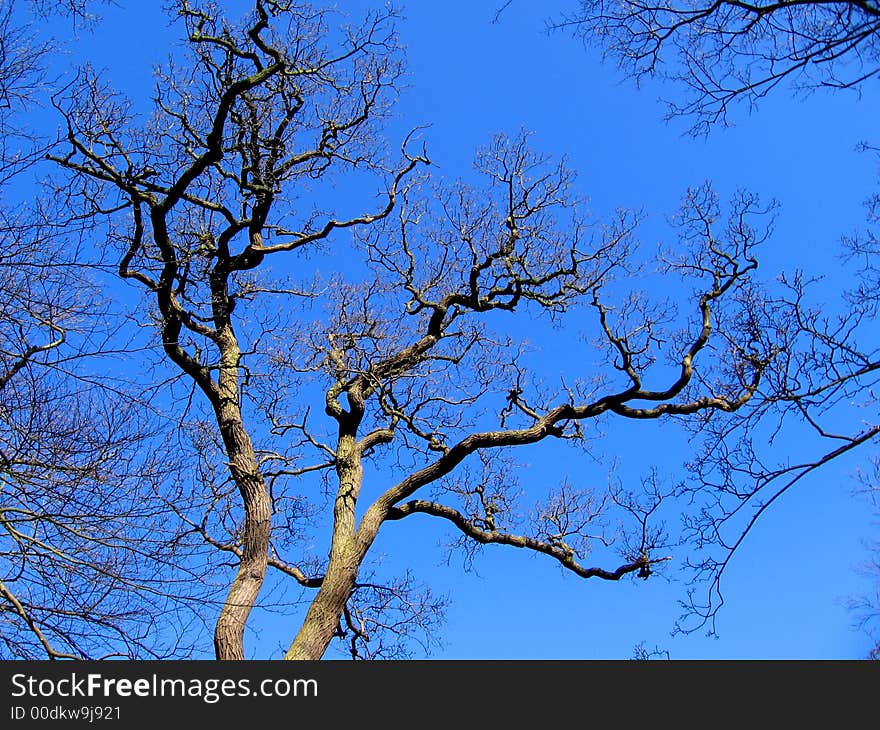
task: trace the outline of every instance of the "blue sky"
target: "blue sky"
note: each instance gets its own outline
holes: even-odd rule
[[[640,234],[647,246],[666,239],[665,217],[675,211],[686,188],[710,179],[723,196],[742,186],[782,203],[778,223],[760,265],[764,274],[795,267],[830,275],[823,288],[831,307],[841,285],[839,238],[863,223],[863,199],[877,186],[876,160],[854,150],[860,140],[877,141],[880,98],[874,82],[862,95],[820,93],[795,99],[783,88],[750,113],[745,107],[735,110],[733,129],[716,128],[707,139],[690,138],[685,121],[665,122],[659,97],[675,95],[677,89],[648,83],[639,89],[569,36],[545,34],[544,21],[564,0],[547,3],[513,2],[497,24],[490,23],[498,2],[404,2],[400,31],[408,56],[407,85],[388,133],[393,141],[421,123],[431,125],[423,134],[440,173],[451,178],[469,174],[474,150],[498,131],[532,130],[534,146],[555,156],[567,155],[596,216],[608,217],[617,206],[642,208],[648,216]],[[446,531],[424,520],[410,527],[389,525],[374,549],[391,566],[416,569],[438,591],[452,598],[437,658],[628,658],[638,642],[668,650],[673,658],[857,658],[867,654],[869,637],[852,629],[853,617],[844,603],[872,587],[856,570],[867,556],[862,543],[877,530],[866,502],[854,496],[851,475],[864,454],[833,465],[800,486],[771,509],[737,554],[725,580],[727,602],[718,619],[719,638],[670,636],[686,586],[675,570],[651,580],[609,583],[566,576],[549,561],[510,549],[488,550],[467,575],[437,547]],[[167,21],[152,3],[118,0],[94,31],[81,33],[70,60],[85,56],[136,99],[149,100],[150,66],[166,57]],[[615,452],[629,474],[642,473],[654,464],[673,480],[688,451],[687,437],[670,425],[637,423],[612,435],[606,450]],[[573,453],[532,448],[528,478],[537,483],[564,459],[564,470],[580,478],[587,468]],[[266,618],[258,634],[250,638],[253,651],[264,655],[287,643],[297,619]],[[565,348],[544,330],[529,333],[553,360],[568,366]]]

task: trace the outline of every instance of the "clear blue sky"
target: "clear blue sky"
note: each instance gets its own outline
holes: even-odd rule
[[[646,84],[640,91],[570,37],[544,34],[544,21],[564,0],[546,3],[513,2],[497,25],[490,22],[498,2],[404,2],[400,34],[408,50],[408,83],[390,131],[393,138],[420,124],[432,125],[424,134],[432,158],[449,178],[468,175],[474,150],[498,131],[532,130],[535,146],[554,155],[565,155],[580,173],[579,185],[598,217],[608,216],[617,206],[643,208],[649,215],[641,237],[651,246],[666,233],[663,217],[674,212],[686,188],[710,178],[723,195],[743,186],[782,203],[775,234],[762,259],[763,273],[798,267],[820,273],[838,270],[839,238],[864,222],[863,200],[876,186],[876,160],[854,150],[860,140],[877,140],[880,98],[875,81],[862,95],[822,93],[794,100],[785,88],[764,101],[755,113],[737,109],[735,129],[716,129],[707,140],[687,138],[685,122],[663,123],[659,95],[674,95],[677,90]],[[432,653],[438,658],[628,658],[639,641],[668,650],[673,658],[858,658],[871,646],[865,634],[854,631],[845,600],[871,589],[856,567],[867,558],[862,542],[876,529],[866,502],[852,496],[854,460],[833,465],[789,494],[770,510],[739,552],[726,577],[726,605],[718,619],[719,638],[670,636],[686,586],[674,569],[652,580],[609,583],[563,575],[551,561],[510,549],[486,550],[476,565],[478,574],[465,574],[456,560],[447,565],[439,545],[446,531],[425,519],[410,526],[389,525],[373,551],[387,555],[386,565],[419,570],[437,592],[449,594],[452,600],[443,632],[445,645]],[[134,99],[149,100],[150,66],[165,59],[166,21],[154,3],[118,0],[94,32],[82,33],[71,59],[87,56]],[[655,464],[673,479],[689,453],[685,436],[666,425],[635,423],[627,433],[614,434],[605,449],[618,455],[628,474],[640,474]],[[597,478],[575,453],[536,448],[529,452],[528,483],[538,484],[562,464],[572,479]],[[263,629],[249,639],[253,651],[263,656],[288,642],[296,619],[258,617]],[[538,329],[530,334],[558,362],[570,366],[559,340]],[[828,284],[829,299],[837,295],[833,277]]]

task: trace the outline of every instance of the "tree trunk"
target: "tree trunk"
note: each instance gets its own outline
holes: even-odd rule
[[[237,374],[239,351],[231,332],[229,340],[221,341],[222,353],[219,381],[219,398],[215,406],[215,412],[229,461],[229,469],[242,497],[245,514],[240,563],[215,627],[214,641],[216,658],[222,660],[244,660],[243,634],[248,617],[256,601],[266,575],[271,527],[271,499],[257,464],[251,440],[244,426],[238,403],[238,387]]]
[[[343,611],[356,581],[360,561],[353,555],[346,564],[336,566],[325,575],[321,588],[308,610],[306,617],[290,648],[284,656],[285,660],[298,660],[321,659],[338,628]]]
[[[339,625],[346,604],[355,585],[360,566],[372,542],[357,539],[355,527],[355,508],[363,478],[363,471],[360,454],[353,434],[340,436],[337,451],[337,472],[339,479],[339,487],[334,507],[334,526],[328,567],[319,591],[311,605],[300,629],[284,658],[288,660],[307,659],[320,659],[329,645]]]

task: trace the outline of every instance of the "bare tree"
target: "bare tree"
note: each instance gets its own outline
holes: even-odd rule
[[[110,382],[86,366],[107,350],[98,326],[103,314],[98,291],[83,276],[82,263],[71,256],[70,236],[59,237],[53,223],[38,224],[37,212],[19,209],[15,218],[7,211],[2,226],[0,321],[0,453],[0,610],[4,655],[24,657],[76,657],[115,654],[128,656],[163,655],[161,635],[174,628],[152,624],[162,612],[163,597],[175,590],[175,575],[162,547],[163,526],[169,522],[153,493],[169,470],[160,460],[141,457],[141,449],[153,440],[139,404],[126,398],[121,381]]]
[[[797,316],[786,323],[793,339],[780,365],[785,377],[776,396],[758,400],[734,422],[717,422],[704,431],[706,448],[690,464],[692,480],[686,490],[704,496],[705,510],[687,517],[687,532],[702,555],[691,560],[696,576],[709,582],[709,594],[692,593],[682,628],[713,628],[717,612],[724,602],[721,579],[733,555],[762,516],[784,494],[832,462],[839,463],[876,446],[880,425],[877,419],[875,390],[880,359],[872,331],[877,313],[877,195],[868,198],[868,229],[844,239],[846,254],[859,280],[836,303],[826,291],[821,298],[818,280],[800,272],[784,278],[780,302]],[[581,0],[577,9],[550,24],[552,28],[570,30],[586,43],[598,45],[637,81],[649,75],[674,80],[687,95],[669,104],[669,115],[694,119],[693,134],[706,133],[716,123],[726,123],[733,103],[738,100],[753,104],[788,80],[800,91],[822,88],[868,91],[880,72],[880,7],[871,2],[674,2],[652,3]],[[763,443],[773,445],[778,433],[801,434],[787,459],[768,452]],[[843,312],[829,317],[822,310]]]
[[[870,0],[849,0],[831,3],[808,0],[754,2],[682,0],[647,2],[640,0],[581,0],[577,9],[552,22],[553,28],[570,30],[590,45],[597,44],[634,78],[657,75],[679,81],[689,93],[683,99],[669,102],[669,115],[695,117],[694,133],[706,132],[712,123],[725,122],[731,103],[738,99],[753,104],[785,80],[791,80],[802,90],[820,87],[857,89],[880,75],[880,6]]]
[[[388,193],[388,203],[376,211],[344,220],[312,218],[302,233],[268,217],[285,184],[319,178],[331,165],[377,169],[370,132],[374,116],[381,116],[399,69],[386,14],[377,15],[342,39],[343,47],[335,56],[322,49],[326,13],[275,2],[257,2],[250,23],[238,31],[185,1],[178,6],[190,38],[191,61],[179,69],[170,68],[157,89],[157,117],[139,134],[132,132],[126,108],[99,88],[99,81],[84,71],[73,94],[85,104],[66,109],[71,153],[58,160],[91,182],[109,183],[96,193],[86,184],[82,198],[100,207],[102,190],[109,186],[123,196],[113,207],[126,209],[132,218],[118,235],[124,246],[118,273],[154,292],[163,348],[172,362],[195,383],[210,403],[244,513],[244,524],[235,548],[240,566],[216,625],[215,646],[219,658],[243,658],[242,639],[245,624],[264,580],[269,554],[272,504],[270,494],[242,414],[240,375],[242,351],[233,323],[233,310],[238,302],[256,296],[262,287],[250,287],[244,274],[258,267],[268,254],[293,250],[322,241],[337,229],[367,224],[391,211],[396,191],[396,181]],[[305,586],[321,582],[292,567],[291,574]],[[397,182],[418,163],[411,161],[396,176]],[[272,17],[287,27],[269,28]],[[233,249],[241,237],[246,243],[240,251]]]
[[[166,548],[178,525],[170,522],[156,493],[176,464],[163,462],[156,431],[158,420],[147,421],[136,391],[127,390],[124,380],[107,374],[106,357],[122,355],[106,324],[109,314],[97,282],[100,266],[84,257],[80,239],[84,225],[66,217],[48,194],[33,203],[19,199],[18,185],[34,190],[32,176],[52,143],[21,119],[40,95],[44,79],[43,62],[48,49],[5,3],[0,11],[0,196],[0,514],[0,656],[24,658],[73,658],[106,656],[161,657],[187,651],[187,640],[174,632],[181,629],[170,617],[184,595],[201,595],[188,586]],[[82,4],[67,9],[84,11]]]
[[[708,186],[689,191],[678,219],[679,243],[658,265],[677,301],[660,303],[631,288],[630,277],[645,261],[636,248],[637,217],[622,210],[611,222],[592,221],[575,189],[573,172],[530,149],[527,136],[497,136],[476,158],[480,185],[432,179],[430,158],[412,133],[393,154],[383,146],[380,126],[394,98],[401,67],[392,14],[380,11],[349,29],[328,11],[276,0],[258,0],[240,25],[181,0],[176,11],[187,32],[186,57],[168,65],[157,83],[154,117],[141,122],[126,100],[86,69],[55,105],[65,118],[67,151],[51,157],[72,174],[67,194],[83,218],[105,217],[122,278],[140,286],[178,388],[196,389],[201,399],[178,389],[180,408],[201,457],[192,481],[198,504],[167,506],[204,543],[235,560],[235,571],[213,635],[218,659],[244,658],[244,633],[270,570],[313,594],[302,625],[291,629],[289,659],[318,658],[338,636],[355,656],[394,656],[413,625],[432,631],[443,603],[410,577],[390,582],[369,577],[369,553],[382,527],[418,516],[446,523],[467,556],[482,545],[507,545],[543,555],[577,577],[616,581],[628,575],[647,578],[671,557],[661,513],[676,491],[650,473],[639,486],[562,484],[531,507],[517,486],[515,454],[541,441],[589,445],[591,423],[676,419],[712,426],[745,409],[760,413],[791,393],[787,374],[798,302],[771,295],[753,281],[757,248],[768,234],[773,208],[744,193],[733,199],[727,215]],[[516,336],[517,322],[540,317],[552,327],[577,313],[595,343],[567,382],[541,385],[537,367]],[[367,177],[382,190],[378,201],[341,199],[329,184],[341,177],[361,191]],[[339,274],[329,278],[308,270],[307,256],[332,256]],[[307,545],[323,525],[323,555]]]

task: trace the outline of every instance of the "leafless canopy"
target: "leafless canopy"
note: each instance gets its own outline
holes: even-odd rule
[[[86,255],[79,239],[85,225],[60,208],[30,176],[51,144],[22,119],[43,88],[43,64],[47,47],[36,44],[28,27],[15,20],[9,3],[0,10],[0,261],[0,658],[163,657],[187,652],[173,615],[178,599],[200,593],[187,588],[165,544],[178,525],[171,523],[157,495],[174,464],[164,461],[156,440],[158,423],[147,418],[136,391],[129,390],[123,378],[106,378],[106,359],[120,344],[107,326],[109,312],[98,284],[99,263]],[[32,199],[19,199],[18,186],[43,192]]]
[[[723,601],[721,578],[734,553],[760,518],[782,495],[833,462],[839,463],[876,445],[880,430],[876,413],[876,388],[880,357],[876,345],[878,224],[878,199],[876,193],[867,199],[868,225],[863,232],[845,237],[845,255],[858,279],[835,303],[835,292],[822,292],[820,281],[800,272],[782,278],[776,303],[793,315],[785,323],[790,338],[780,363],[779,392],[768,399],[755,399],[736,421],[715,423],[703,433],[709,435],[704,452],[690,462],[692,480],[686,491],[708,498],[701,512],[687,515],[688,533],[698,548],[710,554],[692,562],[698,578],[709,578],[709,598],[697,590],[688,604],[688,628],[714,626],[714,618]],[[629,1],[581,0],[577,9],[552,22],[550,27],[571,31],[586,43],[598,45],[632,77],[658,76],[680,82],[687,95],[669,105],[670,116],[685,116],[694,121],[692,133],[706,133],[715,122],[725,123],[733,103],[739,99],[752,105],[786,80],[802,92],[821,87],[867,91],[880,75],[880,6],[870,0],[766,2],[665,2],[657,4]],[[777,436],[800,432],[802,450],[782,458],[771,453]],[[823,309],[842,313],[828,316]]]
[[[725,122],[730,104],[738,97],[753,103],[788,78],[802,87],[856,88],[880,75],[880,7],[872,0],[845,0],[837,3],[812,0],[770,0],[763,2],[668,0],[657,3],[638,0],[581,0],[578,9],[551,23],[554,28],[571,30],[588,44],[597,44],[635,78],[654,74],[678,80],[691,92],[683,101],[670,103],[670,115],[693,115],[697,120],[693,131],[705,131],[713,122]]]
[[[796,397],[791,378],[810,372],[811,341],[838,353],[826,366],[851,370],[867,367],[817,320],[802,318],[799,297],[775,293],[756,283],[757,249],[769,234],[773,208],[742,192],[725,208],[707,185],[690,190],[677,217],[677,243],[656,261],[638,252],[636,215],[623,211],[606,222],[590,218],[569,167],[532,150],[528,135],[496,136],[479,152],[471,179],[438,180],[415,131],[394,152],[383,146],[381,125],[394,99],[402,67],[392,12],[378,12],[349,28],[328,12],[279,0],[257,0],[244,20],[234,25],[211,8],[180,0],[176,13],[186,32],[185,55],[160,71],[152,116],[145,120],[87,68],[54,103],[66,124],[64,144],[51,158],[69,173],[64,191],[80,217],[104,221],[121,278],[138,286],[171,375],[168,389],[199,459],[183,503],[167,500],[189,538],[199,539],[235,567],[213,636],[218,658],[244,658],[244,635],[270,574],[308,593],[308,609],[301,625],[291,627],[287,658],[319,658],[337,636],[354,656],[396,656],[416,626],[431,633],[444,604],[410,575],[387,580],[370,572],[367,557],[381,529],[422,517],[446,524],[468,556],[481,545],[509,546],[537,553],[581,578],[649,577],[672,557],[662,513],[676,492],[653,472],[635,484],[563,482],[538,499],[518,488],[515,454],[538,442],[590,446],[592,424],[679,419],[710,436],[756,422],[775,407],[796,408],[814,388]],[[559,325],[577,319],[591,341],[564,379],[545,382],[517,331],[523,321]],[[662,303],[633,287],[636,276],[659,276],[670,294]],[[340,178],[352,185],[344,200],[328,183]],[[319,273],[328,260],[338,272],[330,278]],[[380,194],[357,196],[367,186]]]

